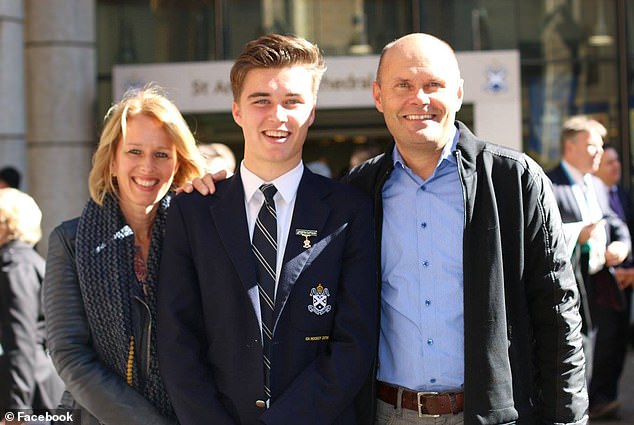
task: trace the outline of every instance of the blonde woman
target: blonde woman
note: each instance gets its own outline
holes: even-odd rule
[[[40,300],[42,279],[44,274],[44,260],[32,247],[42,238],[40,225],[42,214],[35,201],[28,195],[14,188],[2,188],[0,192],[0,410],[3,418],[6,411],[12,409],[49,409],[55,407],[63,391],[63,383],[57,375],[50,358],[46,352],[46,343],[44,325],[44,317]]]
[[[175,424],[175,417],[158,369],[155,334],[157,279],[166,214],[171,198],[171,190],[202,174],[202,161],[193,136],[179,111],[154,85],[127,93],[107,114],[89,178],[90,199],[79,218],[62,223],[50,235],[44,295],[51,355],[57,369],[74,401],[69,407],[82,409],[82,423],[121,424]]]

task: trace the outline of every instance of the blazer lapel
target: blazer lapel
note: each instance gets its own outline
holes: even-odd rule
[[[219,186],[215,195],[220,199],[209,208],[221,240],[235,268],[246,291],[252,294],[253,288],[257,288],[256,267],[250,243],[244,200],[244,191],[239,172],[223,185]]]
[[[284,256],[284,262],[279,279],[275,302],[274,321],[276,323],[295,283],[310,259],[322,251],[330,238],[322,233],[331,209],[329,205],[322,200],[330,190],[312,173],[306,168],[299,186]],[[316,231],[318,236],[309,237],[311,248],[304,248],[305,237],[295,233],[300,229]]]
[[[560,164],[553,172],[553,174],[551,178],[554,184],[558,186],[553,188],[555,191],[559,191],[560,213],[562,217],[562,221],[565,223],[581,221],[582,217],[581,211],[578,205],[576,197],[573,188],[573,183]]]

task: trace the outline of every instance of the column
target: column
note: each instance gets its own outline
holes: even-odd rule
[[[24,52],[23,48],[24,40],[24,5],[22,0],[1,0],[0,5],[0,168],[11,164],[23,173],[21,188],[27,190],[26,174],[25,116],[24,95]]]
[[[78,216],[88,198],[87,181],[92,153],[96,144],[96,134],[100,127],[99,121],[95,119],[96,81],[95,0],[25,0],[26,30],[26,74],[27,112],[28,122],[26,136],[28,151],[30,191],[43,211],[43,241],[38,245],[39,251],[46,254],[49,232],[62,221]]]

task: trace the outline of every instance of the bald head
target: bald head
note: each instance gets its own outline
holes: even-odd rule
[[[394,41],[389,43],[383,48],[379,61],[376,78],[377,81],[380,85],[382,77],[382,71],[386,63],[397,58],[408,61],[416,61],[420,63],[428,63],[437,62],[445,65],[447,74],[460,81],[460,72],[457,60],[454,51],[449,44],[438,38],[429,34],[421,33],[413,33],[404,36]]]
[[[419,170],[413,170],[423,178],[427,178],[433,170],[443,148],[450,140],[455,131],[455,114],[461,108],[463,96],[463,83],[455,54],[449,45],[436,37],[426,34],[415,33],[407,35],[387,45],[382,52],[377,73],[377,79],[373,85],[373,95],[377,109],[383,114],[387,126],[395,141],[401,155],[409,166],[425,163],[430,167],[419,166]]]

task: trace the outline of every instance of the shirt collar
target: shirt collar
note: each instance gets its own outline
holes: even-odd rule
[[[286,203],[290,203],[297,191],[304,170],[304,166],[302,161],[294,168],[270,182],[266,182],[256,175],[245,166],[243,160],[240,165],[240,171],[246,199],[247,203],[250,203],[254,195],[259,192],[259,187],[265,183],[271,183],[275,185],[277,192]]]
[[[580,171],[562,158],[561,163],[564,170],[570,179],[575,183],[582,186],[586,184],[587,180],[586,181],[587,174],[585,175]]]
[[[597,177],[594,180],[599,187],[603,189],[605,193],[613,192],[616,191],[616,186],[611,186],[611,187],[605,184],[605,182],[601,179]]]
[[[443,161],[446,160],[452,163],[456,164],[457,162],[455,156],[451,154],[456,150],[457,143],[459,138],[459,132],[457,127],[453,126],[452,131],[448,139],[452,143],[446,143],[444,146],[441,154],[436,165],[434,172],[430,178],[434,175],[436,171],[440,166]],[[405,163],[395,143],[393,150],[393,163],[395,167],[400,168],[405,168],[409,169]]]

